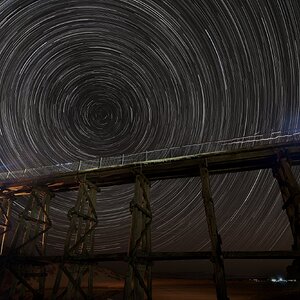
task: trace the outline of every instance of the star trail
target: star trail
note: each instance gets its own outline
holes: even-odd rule
[[[185,0],[119,0],[21,1],[3,0],[0,5],[0,126],[1,172],[118,155],[135,153],[210,141],[233,141],[237,137],[246,137],[300,129],[300,111],[299,98],[300,2],[291,0]],[[282,208],[282,197],[270,170],[213,176],[212,188],[219,228],[225,250],[290,250],[292,240],[287,217]],[[153,214],[153,251],[194,251],[210,249],[199,178],[152,182],[151,195]],[[129,203],[133,195],[133,185],[102,188],[98,196],[97,209],[99,222],[96,233],[96,252],[126,252],[130,226]],[[76,193],[68,192],[54,197],[50,213],[54,225],[49,234],[50,252],[61,251],[69,224],[66,213],[74,204]],[[17,216],[25,202],[25,198],[15,202],[13,217]],[[214,151],[213,146],[208,146],[205,151]]]

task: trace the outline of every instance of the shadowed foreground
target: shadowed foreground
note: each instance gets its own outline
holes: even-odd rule
[[[279,282],[275,283],[270,281],[236,280],[227,280],[228,294],[231,300],[296,300],[300,299],[300,282]],[[164,275],[165,277],[157,278],[154,274],[153,285],[153,300],[209,300],[216,300],[216,291],[212,280],[198,279],[185,279],[183,278],[169,279]],[[94,299],[105,300],[123,300],[124,275],[116,272],[109,268],[99,266],[94,269]],[[45,300],[50,299],[58,268],[57,264],[47,266],[47,275],[45,296]],[[0,300],[8,299],[9,292],[14,282],[14,276],[7,271],[0,290]],[[21,289],[21,285],[17,284],[15,296],[11,299],[19,299]],[[88,280],[87,273],[82,279],[82,286],[84,290],[87,286]],[[62,287],[66,287],[68,283],[66,276],[62,276]],[[31,286],[37,288],[38,284],[37,280],[29,280]],[[23,299],[32,299],[32,294],[28,292]],[[117,271],[121,271],[119,267]],[[64,289],[60,289],[60,293]],[[172,276],[170,273],[168,276]]]
[[[267,283],[244,281],[227,281],[228,293],[231,300],[244,300],[257,299],[262,300],[296,299],[300,298],[300,288],[295,284],[282,285]],[[176,300],[183,299],[190,299],[205,300],[216,299],[216,295],[215,288],[212,282],[204,280],[192,280],[172,279],[170,280],[162,279],[154,282],[154,287],[153,291],[154,299],[161,300],[172,299]]]
[[[245,281],[228,281],[228,292],[231,300],[296,300],[300,299],[300,290],[299,283],[280,283],[282,284],[267,282],[256,282],[243,280]],[[208,300],[215,300],[216,298],[215,288],[212,282],[208,280],[197,280],[175,279],[154,279],[153,284],[153,299],[156,300]],[[106,282],[106,286],[99,285],[95,290],[95,299],[104,300],[122,300],[123,283],[121,281],[117,283],[115,282]]]

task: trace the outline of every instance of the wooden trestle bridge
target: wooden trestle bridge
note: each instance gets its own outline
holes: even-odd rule
[[[14,295],[16,284],[23,286],[23,293],[29,290],[35,299],[42,299],[44,295],[46,275],[45,266],[50,263],[58,263],[59,267],[52,293],[52,299],[93,299],[93,264],[102,261],[128,261],[128,271],[125,282],[124,298],[133,300],[152,299],[151,272],[152,261],[165,260],[210,259],[214,267],[214,278],[216,287],[217,299],[229,299],[227,295],[223,260],[229,258],[247,259],[256,258],[272,259],[277,258],[293,258],[294,262],[289,268],[289,273],[299,279],[300,269],[300,189],[292,170],[292,166],[300,164],[300,143],[289,143],[260,146],[244,149],[184,156],[89,170],[29,178],[14,178],[0,182],[1,194],[1,204],[0,211],[3,221],[1,225],[1,245],[0,268],[8,270],[14,275],[15,281],[10,290],[10,297]],[[217,226],[210,184],[210,176],[222,173],[239,172],[260,169],[271,169],[282,193],[283,205],[288,217],[294,241],[290,251],[256,252],[222,252],[221,241]],[[211,245],[211,252],[155,253],[151,252],[151,224],[152,216],[149,195],[151,181],[199,176],[202,184],[202,193]],[[135,184],[134,197],[130,204],[132,219],[128,253],[94,254],[94,230],[97,225],[96,204],[96,194],[101,187],[125,184]],[[78,197],[72,209],[68,213],[70,224],[65,244],[63,256],[45,256],[47,232],[51,229],[51,217],[48,211],[54,194],[78,189]],[[20,195],[29,195],[27,203],[14,228],[10,228],[11,202]],[[35,269],[35,277],[38,268],[39,288],[33,287],[28,279]],[[67,276],[69,283],[62,293],[61,281],[63,273]],[[81,282],[84,274],[88,274],[88,289],[82,289]],[[8,230],[13,232],[10,245],[6,245]]]

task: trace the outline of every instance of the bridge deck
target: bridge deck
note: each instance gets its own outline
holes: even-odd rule
[[[236,150],[208,153],[164,159],[135,163],[119,166],[108,167],[61,174],[54,174],[50,176],[33,178],[12,179],[0,182],[2,193],[11,193],[17,195],[22,195],[31,191],[32,187],[37,186],[48,186],[51,191],[59,192],[77,189],[79,180],[82,176],[99,187],[126,184],[134,182],[136,173],[141,172],[151,181],[178,178],[199,176],[199,165],[202,159],[207,159],[209,174],[215,174],[246,171],[271,168],[276,164],[278,151],[284,151],[288,157],[291,165],[300,165],[300,143],[291,143],[277,144],[252,147]]]

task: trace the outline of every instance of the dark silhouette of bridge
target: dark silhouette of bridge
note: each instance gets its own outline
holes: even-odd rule
[[[8,270],[14,275],[15,281],[23,286],[23,293],[29,290],[36,299],[42,299],[45,291],[46,270],[45,266],[50,263],[58,263],[59,267],[53,289],[52,300],[61,297],[91,299],[93,294],[93,263],[100,261],[128,261],[128,269],[124,290],[124,299],[152,299],[152,287],[151,262],[158,260],[210,259],[214,267],[214,277],[218,299],[228,299],[226,287],[223,259],[258,258],[270,259],[279,258],[294,258],[293,264],[287,268],[290,277],[300,279],[300,189],[292,171],[292,166],[300,164],[300,142],[290,141],[283,143],[273,143],[279,139],[266,139],[259,142],[231,140],[227,144],[234,148],[238,145],[239,149],[234,149],[205,153],[199,148],[192,155],[183,147],[161,150],[159,157],[156,151],[130,156],[123,155],[117,158],[98,159],[5,173],[0,174],[1,200],[0,210],[2,219],[1,228],[1,271]],[[294,242],[291,251],[261,251],[251,252],[247,251],[223,252],[221,248],[221,240],[217,226],[210,184],[210,176],[223,173],[241,172],[260,169],[271,169],[278,183],[283,199],[283,207],[286,211],[291,227]],[[199,176],[202,184],[202,195],[211,244],[211,252],[155,252],[151,251],[151,227],[152,215],[149,194],[151,181]],[[134,197],[130,204],[132,219],[128,253],[94,254],[94,232],[98,221],[96,211],[96,195],[103,186],[135,184]],[[46,256],[47,234],[52,225],[49,209],[54,194],[78,189],[78,196],[73,208],[68,213],[70,224],[64,247],[64,256]],[[10,228],[11,203],[16,197],[28,195],[28,200],[23,211],[14,227]],[[82,277],[87,273],[89,277],[87,290],[81,286]],[[32,286],[28,278],[33,276],[39,278],[38,288]],[[68,286],[61,291],[61,280],[64,273],[68,280]],[[8,230],[13,232],[10,245],[6,245]],[[15,293],[15,283],[10,290],[11,297]],[[248,146],[241,149],[241,145]]]

